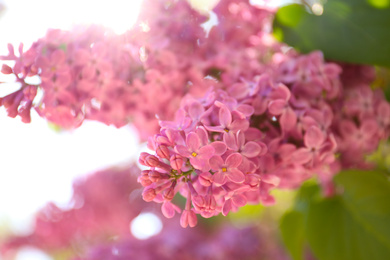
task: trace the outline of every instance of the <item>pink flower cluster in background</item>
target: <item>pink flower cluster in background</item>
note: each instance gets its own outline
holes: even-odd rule
[[[6,257],[11,257],[15,250],[24,246],[32,246],[49,252],[64,251],[69,250],[75,253],[84,251],[92,245],[97,244],[104,243],[115,237],[118,239],[131,236],[129,226],[130,221],[136,217],[145,207],[145,202],[140,198],[136,178],[140,171],[135,165],[130,167],[114,168],[103,170],[79,179],[74,182],[73,189],[73,198],[68,208],[63,208],[58,206],[53,203],[49,203],[41,210],[37,213],[34,230],[31,234],[24,236],[11,236],[1,243],[0,248],[0,252]]]
[[[263,224],[259,225],[248,224],[239,228],[231,226],[226,222],[220,222],[212,227],[204,223],[191,230],[181,228],[177,222],[170,222],[165,219],[161,232],[147,239],[139,240],[130,233],[130,222],[142,212],[152,213],[161,218],[157,208],[144,202],[140,196],[141,191],[135,180],[141,170],[134,165],[129,168],[111,168],[94,173],[74,181],[74,193],[69,208],[60,207],[51,202],[37,213],[34,230],[31,234],[23,236],[10,236],[0,241],[0,254],[7,259],[12,259],[17,250],[26,247],[34,247],[56,256],[67,256],[67,259],[100,259],[111,260],[130,259],[135,258],[144,260],[151,259],[172,259],[172,255],[180,259],[236,259],[240,257],[247,259],[267,259],[288,260],[287,256],[277,239],[275,231]]]
[[[263,259],[285,260],[289,259],[281,247],[275,241],[273,234],[268,234],[256,226],[250,226],[243,228],[237,228],[230,226],[223,225],[212,229],[199,226],[199,227],[190,231],[176,226],[168,226],[157,236],[142,241],[130,238],[104,245],[100,245],[90,249],[87,253],[85,257],[78,257],[73,260],[93,260],[97,259],[114,260],[125,260],[129,259],[152,260],[157,259],[166,260],[174,258],[176,259],[197,260],[227,260],[244,259],[248,260]]]

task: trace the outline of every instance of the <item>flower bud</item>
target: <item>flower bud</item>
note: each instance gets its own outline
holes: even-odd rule
[[[1,69],[1,73],[6,74],[12,74],[13,72],[12,68],[9,66],[5,64],[3,64]]]
[[[153,155],[150,155],[146,157],[145,160],[146,166],[155,167],[159,166],[160,162],[158,158],[157,157]]]
[[[142,175],[138,177],[138,182],[141,183],[142,186],[146,187],[152,184],[152,182],[149,178],[148,176],[144,176]]]
[[[174,189],[173,187],[170,188],[164,191],[163,195],[164,199],[169,201],[172,200],[175,194]]]
[[[171,167],[176,170],[180,170],[183,164],[183,158],[181,156],[174,154],[176,155],[171,156],[170,161]]]
[[[144,200],[148,202],[152,201],[156,196],[156,193],[154,189],[152,188],[148,188],[144,190],[142,194]]]
[[[212,177],[211,173],[207,172],[204,172],[199,175],[199,180],[200,184],[207,187],[211,185],[212,183]]]
[[[169,148],[168,150],[167,146],[163,145],[159,145],[156,150],[157,155],[161,158],[165,158],[168,159],[169,157]]]

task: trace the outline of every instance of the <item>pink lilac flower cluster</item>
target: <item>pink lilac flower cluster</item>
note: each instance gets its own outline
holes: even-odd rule
[[[3,64],[1,72],[5,74],[12,74],[20,86],[19,89],[0,99],[0,104],[5,107],[10,117],[20,116],[23,122],[31,122],[30,111],[33,107],[42,117],[66,129],[77,127],[86,119],[95,120],[120,127],[131,122],[141,129],[140,134],[144,139],[158,132],[158,125],[156,115],[161,119],[172,119],[182,97],[187,93],[202,96],[208,87],[206,80],[203,87],[191,88],[192,82],[201,82],[204,76],[201,72],[188,64],[192,57],[189,45],[197,46],[197,39],[206,33],[200,25],[206,19],[193,10],[183,1],[169,9],[169,14],[160,11],[165,2],[161,1],[156,5],[146,5],[136,27],[122,35],[117,35],[108,29],[97,26],[83,27],[75,27],[72,31],[49,30],[46,36],[38,40],[25,52],[22,43],[19,48],[19,54],[15,54],[14,46],[8,45],[9,54],[0,59],[14,61],[13,67]],[[31,84],[31,76],[39,76],[40,83]],[[185,21],[181,18],[191,12],[191,20]],[[175,26],[177,20],[185,22],[184,27]],[[41,98],[36,98],[40,89],[42,93]],[[145,13],[150,15],[146,21]],[[182,35],[177,39],[173,38],[177,35]],[[152,14],[153,9],[157,16]],[[167,39],[168,34],[172,39]],[[194,28],[194,32],[189,29]]]
[[[113,237],[122,238],[130,236],[129,224],[141,211],[146,205],[137,192],[136,178],[140,171],[136,166],[121,168],[112,168],[100,171],[88,176],[79,179],[75,181],[73,187],[74,191],[72,200],[69,207],[63,208],[58,206],[53,203],[50,203],[37,213],[34,230],[31,234],[20,236],[11,236],[5,239],[0,245],[0,251],[6,259],[11,259],[16,250],[24,246],[36,247],[51,253],[67,250],[74,252],[82,251],[94,244],[103,243],[108,241]]]
[[[273,10],[264,9],[250,4],[248,0],[232,0],[220,1],[213,11],[218,23],[208,31],[203,30],[203,23],[207,19],[195,11],[184,1],[146,0],[138,21],[138,26],[123,35],[114,35],[104,30],[94,28],[72,32],[52,31],[25,52],[20,48],[18,57],[10,46],[10,54],[3,59],[15,60],[15,67],[3,66],[2,73],[15,75],[22,88],[1,99],[10,116],[20,115],[25,122],[29,121],[29,112],[32,107],[49,120],[63,126],[77,126],[85,119],[94,119],[121,127],[131,120],[139,128],[142,138],[154,132],[158,134],[148,140],[153,154],[142,153],[139,161],[150,169],[142,171],[139,181],[145,188],[143,195],[144,200],[162,203],[163,214],[169,217],[182,210],[171,201],[178,192],[188,199],[181,216],[181,226],[196,226],[197,214],[207,217],[236,210],[248,203],[273,204],[275,199],[269,194],[272,188],[295,188],[312,176],[318,176],[327,194],[332,192],[331,178],[342,168],[370,166],[362,162],[365,154],[374,150],[380,140],[389,137],[390,106],[381,93],[372,91],[370,86],[373,76],[371,68],[324,62],[321,52],[300,55],[290,48],[275,41],[270,33]],[[27,83],[27,76],[39,75],[43,82],[37,87]],[[36,103],[34,99],[38,88],[43,90],[43,99]],[[156,129],[155,115],[159,117],[161,129]]]
[[[131,122],[138,128],[142,140],[159,131],[156,115],[160,120],[172,120],[174,113],[178,108],[182,97],[188,93],[197,97],[203,96],[210,87],[217,88],[237,81],[242,76],[251,77],[264,71],[265,66],[256,60],[265,59],[267,50],[258,48],[264,38],[270,38],[264,32],[269,30],[272,12],[251,6],[245,1],[223,1],[214,10],[218,15],[219,23],[208,32],[203,27],[208,18],[199,14],[185,1],[157,1],[145,0],[135,27],[122,35],[117,35],[107,29],[96,26],[88,27],[75,27],[72,31],[50,30],[47,35],[36,42],[26,51],[20,45],[18,56],[15,52],[13,46],[9,45],[9,54],[1,59],[14,61],[14,66],[2,65],[2,74],[12,74],[20,86],[18,90],[2,98],[0,104],[6,108],[9,116],[13,117],[20,116],[23,122],[30,122],[30,111],[33,107],[42,117],[64,128],[73,128],[78,126],[86,119],[96,120],[119,127]],[[31,85],[30,76],[39,76],[41,83]],[[230,51],[239,48],[237,52]],[[228,63],[225,57],[229,57]]]
[[[92,248],[83,256],[78,257],[73,260],[94,260],[98,259],[113,260],[124,260],[131,259],[150,260],[159,259],[164,260],[172,259],[201,260],[234,260],[238,259],[255,260],[267,259],[282,260],[290,259],[282,248],[276,241],[274,234],[266,234],[260,230],[255,226],[250,226],[243,228],[235,228],[231,226],[224,225],[211,230],[201,226],[190,231],[176,226],[166,226],[161,233],[146,240],[139,240],[130,238],[108,244],[104,244]]]
[[[390,106],[382,94],[371,90],[372,70],[364,66],[360,69],[363,73],[332,63],[325,62],[320,51],[303,56],[275,42],[265,29],[269,21],[265,18],[261,24],[256,20],[258,9],[244,1],[223,1],[214,9],[220,23],[210,31],[210,41],[218,51],[226,48],[230,52],[221,58],[221,65],[213,64],[214,75],[219,76],[216,86],[222,82],[224,87],[211,90],[201,98],[187,97],[183,99],[174,121],[160,121],[160,133],[149,139],[148,146],[154,153],[141,153],[139,162],[150,168],[142,172],[139,181],[145,188],[143,194],[144,200],[162,203],[162,212],[168,218],[174,216],[176,212],[181,213],[180,225],[194,227],[197,223],[197,214],[207,218],[221,213],[225,215],[249,203],[273,204],[275,199],[269,194],[272,188],[297,188],[305,180],[317,175],[327,194],[332,192],[331,178],[342,168],[362,167],[363,156],[376,148],[380,140],[389,137],[390,117]],[[172,201],[178,192],[187,200],[183,211]],[[247,50],[251,58],[236,58],[239,54],[244,55]],[[223,42],[212,39],[214,34],[224,38]],[[236,25],[238,21],[246,26],[239,30]],[[342,75],[343,69],[349,71],[349,75]],[[206,59],[215,57],[212,51]],[[362,80],[347,80],[358,77]],[[232,69],[227,71],[223,64]],[[251,28],[256,25],[257,30]],[[244,39],[237,36],[244,35]]]

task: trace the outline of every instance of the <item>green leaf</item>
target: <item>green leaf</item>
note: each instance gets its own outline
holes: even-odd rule
[[[282,7],[278,10],[274,24],[274,30],[277,35],[277,38],[305,53],[315,50],[322,50],[327,59],[354,63],[380,65],[390,67],[390,0],[328,0],[323,6],[323,11],[322,15],[314,15],[306,11],[304,6],[295,4]]]
[[[305,240],[305,236],[304,217],[302,213],[297,211],[292,210],[285,213],[281,219],[280,224],[280,228],[283,241],[286,247],[294,260],[303,260],[303,252]]]
[[[316,182],[312,180],[305,182],[301,187],[298,192],[295,201],[294,210],[298,211],[305,215],[307,215],[310,205],[313,201],[319,199],[321,195],[320,192],[320,188]]]
[[[308,242],[313,252],[319,260],[364,260],[368,259],[373,260],[379,260],[388,259],[390,255],[390,181],[382,174],[377,172],[363,171],[345,171],[336,176],[335,181],[344,191],[342,195],[311,203],[309,210],[306,229]]]
[[[303,257],[304,247],[307,240],[305,234],[305,225],[311,202],[320,198],[320,188],[314,180],[309,180],[303,184],[296,194],[295,202],[293,208],[285,213],[282,217],[280,221],[280,228],[281,234],[283,241],[291,256],[295,260],[300,260],[304,259]]]

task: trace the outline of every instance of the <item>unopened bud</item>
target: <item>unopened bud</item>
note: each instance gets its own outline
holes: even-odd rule
[[[148,176],[144,176],[142,175],[138,177],[138,182],[141,183],[142,186],[146,187],[152,184],[152,182],[149,178]]]
[[[148,188],[144,190],[142,194],[144,200],[148,202],[153,201],[153,200],[156,196],[156,193],[154,189],[152,188]]]
[[[169,157],[169,148],[168,150],[167,146],[163,145],[159,145],[156,150],[157,155],[161,158],[165,158],[168,159]]]
[[[180,170],[183,164],[183,158],[181,156],[177,155],[173,155],[172,157],[171,155],[170,161],[171,167],[176,170]]]
[[[145,158],[145,160],[146,166],[155,167],[156,167],[160,165],[160,161],[159,160],[156,156],[152,155],[149,155],[149,156]]]
[[[2,73],[5,74],[12,74],[13,72],[12,68],[9,66],[5,64],[3,64],[1,70]]]
[[[164,191],[163,195],[164,199],[169,201],[172,200],[175,194],[174,191],[174,187],[173,189],[172,187]]]
[[[148,173],[149,178],[152,182],[156,182],[160,180],[161,178],[161,173],[160,173],[156,171],[149,171],[149,175]]]

